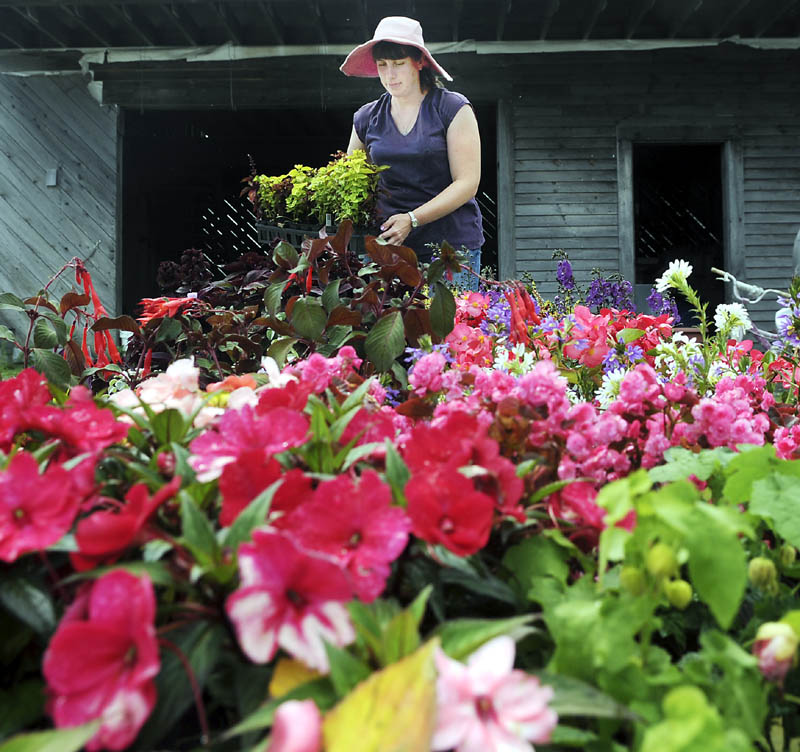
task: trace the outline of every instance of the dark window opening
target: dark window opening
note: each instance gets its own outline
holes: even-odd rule
[[[637,289],[637,306],[642,310],[648,310],[644,301],[652,286],[673,259],[683,259],[692,264],[693,271],[688,283],[697,291],[702,302],[708,302],[709,318],[713,320],[714,307],[725,300],[725,287],[711,272],[711,267],[724,268],[724,247],[722,165],[722,144],[633,144],[633,165],[635,244],[635,278]],[[684,327],[697,324],[683,296],[675,294]]]
[[[244,250],[259,248],[248,201],[239,197],[243,178],[249,174],[248,154],[253,156],[258,173],[283,174],[299,163],[317,167],[327,163],[334,151],[346,149],[352,126],[354,106],[316,111],[303,110],[199,111],[125,111],[122,165],[122,311],[135,315],[140,298],[160,295],[156,279],[159,264],[165,260],[177,260],[186,248],[202,248],[217,264],[236,257]],[[486,240],[481,263],[497,268],[496,224],[496,107],[479,105],[475,109],[481,131],[482,151],[482,179],[477,197],[485,217]]]

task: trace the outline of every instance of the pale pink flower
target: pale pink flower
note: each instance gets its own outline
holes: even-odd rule
[[[432,752],[454,749],[458,752],[532,752],[532,743],[547,743],[558,721],[557,714],[547,705],[553,696],[552,687],[540,685],[538,679],[514,668],[515,643],[509,636],[500,636],[486,643],[468,658],[466,665],[451,659],[440,650],[436,654],[436,664],[439,674],[437,685],[437,723],[431,746]]]
[[[429,392],[438,392],[442,387],[442,372],[446,363],[444,356],[438,352],[433,352],[425,355],[415,363],[409,375],[409,383],[416,395],[423,396]]]
[[[282,703],[276,710],[272,727],[270,743],[266,752],[320,752],[322,748],[322,717],[316,704],[311,700],[292,700]]]
[[[780,622],[765,622],[758,628],[752,650],[754,655],[758,658],[759,669],[764,677],[769,681],[782,685],[785,677],[794,662],[798,646],[798,637],[793,628],[788,624]]]

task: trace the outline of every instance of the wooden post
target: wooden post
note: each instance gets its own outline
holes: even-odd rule
[[[498,245],[498,276],[500,280],[516,277],[515,222],[514,140],[513,127],[513,108],[509,99],[500,99],[497,108],[497,167]]]

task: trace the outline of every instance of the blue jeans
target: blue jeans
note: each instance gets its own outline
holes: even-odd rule
[[[477,277],[467,271],[461,271],[454,274],[450,286],[465,290],[477,291],[479,281]],[[467,258],[467,262],[470,268],[479,275],[480,273],[480,268],[481,248],[470,250],[465,251]]]

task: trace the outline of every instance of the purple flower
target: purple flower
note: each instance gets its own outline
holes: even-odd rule
[[[654,286],[646,300],[652,312],[656,316],[664,314],[672,316],[675,327],[680,324],[681,320],[675,300],[667,294],[660,293]]]
[[[557,269],[557,280],[562,287],[566,290],[573,290],[576,286],[571,265],[567,259],[559,261]]]

